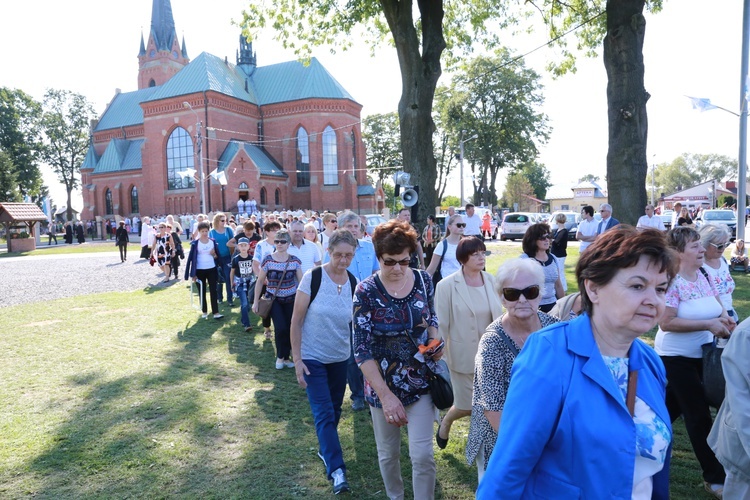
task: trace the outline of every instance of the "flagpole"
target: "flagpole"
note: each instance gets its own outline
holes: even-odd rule
[[[737,219],[738,221],[736,235],[737,239],[745,240],[745,225],[746,221],[745,212],[746,207],[747,175],[747,134],[748,102],[747,97],[748,89],[747,85],[748,73],[748,61],[750,49],[750,0],[744,0],[743,4],[742,47],[740,95],[739,156],[738,160],[739,164],[737,211]]]

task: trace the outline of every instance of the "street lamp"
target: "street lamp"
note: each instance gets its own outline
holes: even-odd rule
[[[202,140],[201,131],[202,123],[200,120],[198,115],[189,103],[185,101],[182,106],[191,110],[195,116],[196,120],[196,136],[197,154],[199,159],[200,181],[200,212],[206,214],[207,212],[205,202],[206,198],[205,193],[205,177],[203,164],[202,145]]]
[[[460,149],[460,156],[459,160],[460,164],[460,193],[461,197],[460,202],[462,206],[464,203],[464,174],[463,169],[464,147],[465,143],[478,138],[478,135],[476,134],[469,138],[464,140],[465,130],[461,130]]]

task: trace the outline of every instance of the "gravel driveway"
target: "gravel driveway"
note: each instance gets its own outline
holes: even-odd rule
[[[128,259],[125,263],[120,263],[119,252],[76,254],[23,256],[0,258],[0,275],[4,276],[0,283],[0,307],[39,302],[94,293],[143,289],[154,286],[172,286],[176,283],[173,279],[169,284],[161,284],[164,277],[158,268],[150,266],[146,260],[138,259],[140,248],[131,244]],[[184,269],[184,262],[180,269],[180,276],[182,277]]]

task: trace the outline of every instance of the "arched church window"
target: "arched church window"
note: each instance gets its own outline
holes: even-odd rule
[[[260,191],[260,204],[263,206],[267,205],[267,195],[266,188],[264,187],[262,187]]]
[[[185,129],[177,126],[171,134],[168,140],[166,149],[167,165],[167,173],[168,189],[171,190],[191,188],[195,186],[194,176],[186,173],[187,169],[194,169],[195,162],[192,138]]]
[[[131,212],[135,213],[139,213],[139,206],[138,193],[137,189],[134,185],[130,192],[131,208]]]
[[[105,190],[105,203],[106,213],[107,215],[112,214],[113,214],[113,208],[112,193],[110,189]]]
[[[310,171],[309,148],[309,139],[306,130],[302,127],[300,127],[297,133],[296,142],[297,140],[296,159],[297,187],[310,187]]]
[[[247,183],[243,182],[241,182],[238,188],[240,190],[247,190],[249,189]]]
[[[352,131],[350,136],[352,144],[352,175],[356,175],[357,163],[357,147],[356,136],[354,131]]]
[[[148,86],[149,87],[155,87],[156,85],[156,83],[154,79],[150,79]]]
[[[280,189],[277,188],[275,191],[275,203],[277,206],[281,205],[281,194]]]
[[[327,126],[323,133],[323,167],[324,185],[338,185],[338,180],[337,150],[336,141],[336,134],[331,126]]]

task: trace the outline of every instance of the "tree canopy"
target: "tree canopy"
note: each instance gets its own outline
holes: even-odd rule
[[[72,220],[72,191],[79,186],[79,175],[81,166],[89,147],[89,123],[94,114],[93,108],[84,96],[65,90],[48,89],[45,94],[43,106],[44,110],[41,122],[44,133],[44,144],[41,150],[41,156],[57,175],[60,182],[65,185],[67,193],[67,220]]]
[[[497,194],[494,188],[499,171],[504,168],[519,169],[532,164],[538,155],[537,145],[546,142],[549,132],[548,119],[540,110],[543,103],[542,89],[539,74],[525,67],[522,61],[516,61],[506,49],[499,49],[494,57],[480,56],[462,64],[448,87],[442,88],[440,94],[448,94],[448,98],[439,98],[436,105],[441,113],[443,123],[453,137],[461,137],[461,131],[466,131],[467,136],[477,135],[477,139],[465,142],[464,149],[473,178],[474,202],[494,205],[497,201]],[[539,192],[546,192],[547,184]]]
[[[373,179],[381,182],[391,175],[403,165],[400,142],[398,115],[395,111],[390,113],[370,115],[363,119],[362,138],[366,147],[367,155],[368,175]]]
[[[654,170],[654,181],[657,193],[671,194],[711,180],[721,181],[733,179],[737,176],[736,166],[738,161],[727,156],[715,154],[693,154],[685,153],[669,162],[657,165]]]
[[[23,196],[38,197],[42,191],[42,178],[38,163],[38,152],[40,148],[40,129],[41,105],[22,90],[4,87],[0,89],[0,149],[5,151],[7,161],[3,161],[3,169],[10,169],[2,174],[5,182],[12,178],[16,183],[14,192]],[[12,201],[9,199],[1,199],[4,195],[0,192],[0,201]]]

